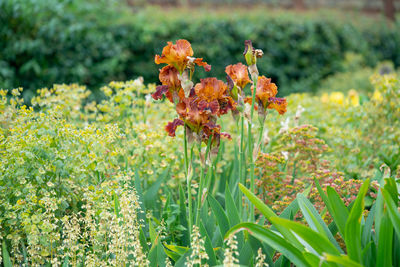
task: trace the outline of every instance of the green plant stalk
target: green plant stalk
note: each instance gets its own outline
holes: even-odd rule
[[[253,80],[254,86],[254,87],[252,95],[252,102],[250,114],[250,120],[248,124],[248,150],[249,156],[248,154],[250,166],[250,188],[253,193],[254,193],[254,171],[255,165],[254,167],[253,150],[254,143],[253,145],[252,130],[252,124],[254,112],[255,97],[256,93],[257,84],[257,80],[256,78],[254,82]],[[250,213],[249,212],[250,220],[251,221],[255,220],[254,215],[254,205],[251,203],[249,203]]]
[[[242,111],[240,114],[240,135],[239,154],[239,169],[238,171],[239,175],[238,179],[241,184],[245,184],[245,181],[243,173],[243,168],[245,164],[244,159],[245,161],[244,152],[244,115]],[[239,191],[239,214],[242,215],[242,201],[243,195],[241,191]]]
[[[261,122],[260,120],[260,130],[259,134],[258,143],[256,144],[260,145],[260,152],[261,150],[261,144],[264,131],[265,120],[265,116],[264,118]]]
[[[187,185],[188,203],[189,218],[188,219],[188,227],[190,242],[192,241],[191,234],[192,227],[193,221],[192,207],[192,203],[191,186],[190,187],[191,180],[189,172],[189,165],[187,149],[187,134],[186,125],[184,125],[184,150],[185,168]],[[192,160],[192,152],[191,154],[190,161]]]
[[[201,205],[201,197],[203,189],[204,171],[204,165],[205,164],[201,163],[200,170],[199,188],[198,192],[197,207],[195,223],[196,226],[199,226],[199,221]],[[201,142],[198,147],[199,152],[199,156],[201,152]]]
[[[199,224],[200,220],[200,212],[201,208],[202,194],[204,186],[204,171],[205,167],[204,164],[207,159],[211,144],[211,140],[212,138],[210,137],[207,144],[207,147],[205,155],[204,162],[201,162],[200,171],[199,188],[198,193],[197,208],[195,225],[199,227],[201,226]],[[198,145],[199,156],[200,158],[201,152],[201,141]]]
[[[211,182],[214,169],[213,169],[215,166],[216,162],[212,163],[211,161],[208,167],[206,179],[205,178],[206,187],[208,190],[207,194],[212,192],[209,192],[211,187]]]
[[[266,116],[263,116],[265,117],[261,120],[259,120],[260,124],[259,136],[258,138],[257,147],[260,153],[261,149],[262,139],[263,138],[264,130],[265,120]],[[254,175],[254,171],[253,169],[253,173]]]

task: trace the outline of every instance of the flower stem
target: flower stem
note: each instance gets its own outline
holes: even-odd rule
[[[197,208],[195,225],[199,227],[201,226],[199,224],[200,220],[200,214],[202,198],[203,191],[204,185],[204,176],[205,164],[207,160],[209,151],[210,149],[212,137],[210,137],[207,144],[207,147],[204,159],[204,162],[201,162],[200,171],[199,188],[198,193]],[[201,157],[201,141],[198,145],[199,157]],[[208,186],[207,189],[208,191]]]
[[[241,184],[245,184],[245,181],[243,173],[243,168],[245,163],[244,150],[244,115],[242,111],[240,114],[240,135],[239,154],[239,171],[238,169],[239,175],[239,179],[238,179]],[[239,213],[242,217],[242,193],[239,189]]]
[[[187,178],[188,175],[188,162],[187,145],[187,134],[186,125],[184,125],[184,152],[185,168],[185,172]]]
[[[188,231],[190,239],[190,243],[192,238],[191,235],[193,221],[192,208],[192,204],[191,185],[191,179],[189,171],[189,164],[187,149],[187,134],[186,125],[184,125],[184,149],[185,167],[185,171],[187,184],[188,204],[189,217],[188,220]],[[191,152],[190,161],[191,163],[192,158],[192,154]]]
[[[264,119],[260,121],[260,129],[258,141],[257,145],[260,147],[259,151],[261,151],[261,144],[264,131],[265,117]]]
[[[252,101],[250,115],[250,120],[248,124],[248,154],[250,165],[250,186],[251,192],[255,193],[254,192],[254,171],[255,165],[254,167],[253,149],[254,143],[253,145],[252,128],[252,124],[254,111],[255,99],[257,84],[257,79],[253,79],[254,87],[252,95]],[[250,221],[254,221],[254,207],[252,203],[249,203],[250,213]]]
[[[203,189],[204,170],[204,165],[202,161],[200,164],[200,173],[199,186],[197,204],[197,208],[195,224],[197,226],[199,226],[199,222],[201,203],[201,197]],[[198,147],[199,157],[201,157],[201,142],[199,142]]]

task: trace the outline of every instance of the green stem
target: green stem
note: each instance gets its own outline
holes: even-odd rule
[[[197,204],[197,208],[195,225],[198,226],[199,226],[199,222],[201,203],[201,197],[203,189],[204,171],[204,165],[202,161],[200,164],[200,173],[199,186]],[[201,157],[201,142],[199,142],[198,147],[199,157]]]
[[[201,208],[202,196],[204,185],[204,171],[205,167],[204,164],[207,160],[209,151],[210,149],[212,137],[210,137],[207,144],[207,147],[204,159],[204,162],[201,162],[200,171],[201,171],[200,175],[199,186],[198,194],[197,207],[196,218],[195,225],[198,226],[199,226],[200,218],[200,212]],[[199,157],[201,156],[201,141],[198,145]]]
[[[186,134],[187,136],[186,130],[187,132],[186,127],[186,125],[184,125],[184,153],[185,173],[187,178],[188,174],[188,162],[187,145],[187,139]]]
[[[262,149],[262,141],[264,129],[265,121],[265,116],[263,119],[258,122],[260,122],[260,126],[259,133],[258,142],[256,144],[257,150],[258,148],[258,154]],[[252,164],[253,167],[251,171],[251,173],[253,181],[254,182],[254,176],[255,162],[252,162],[253,166]],[[253,191],[251,192],[255,193],[255,189],[253,187]],[[253,160],[255,159],[252,156]],[[254,187],[254,183],[253,184]],[[257,160],[257,157],[256,158]]]
[[[240,113],[240,135],[239,154],[239,171],[238,169],[239,175],[238,179],[241,184],[245,184],[245,181],[243,173],[244,161],[245,160],[244,153],[244,117],[243,113]],[[241,191],[239,189],[239,214],[242,215],[242,198],[243,196]]]
[[[260,130],[259,134],[258,143],[257,143],[260,147],[260,152],[261,150],[261,143],[263,135],[264,130],[265,118],[261,121],[260,122]]]
[[[253,117],[254,111],[255,99],[257,84],[257,80],[255,80],[254,82],[253,80],[254,86],[254,87],[252,95],[252,102],[251,109],[250,120],[248,124],[248,154],[250,165],[250,186],[251,192],[255,193],[254,192],[254,171],[255,165],[254,167],[253,150],[254,143],[253,145],[252,130],[251,132],[252,128]],[[255,217],[254,216],[254,205],[251,203],[249,203],[250,213],[250,221],[254,221]]]
[[[187,134],[186,125],[184,125],[184,151],[185,165],[185,169],[187,185],[188,203],[189,218],[188,219],[188,230],[190,239],[190,243],[192,239],[191,234],[193,221],[192,208],[192,204],[191,185],[191,179],[189,171],[189,163],[187,149]],[[190,163],[192,160],[192,154],[194,153],[191,153],[190,159]]]
[[[207,194],[211,193],[210,190],[211,182],[213,173],[213,169],[214,165],[213,167],[214,164],[210,163],[208,168],[206,180],[206,185],[209,192]]]
[[[296,166],[297,162],[298,161],[294,160],[293,167],[292,176],[291,183],[293,186],[294,182],[294,181],[296,177]]]

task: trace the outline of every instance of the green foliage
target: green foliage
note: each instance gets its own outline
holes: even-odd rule
[[[347,20],[339,23],[337,17],[341,14],[329,15],[323,13],[318,16],[291,14],[277,16],[271,13],[266,15],[264,11],[252,11],[250,15],[242,12],[232,17],[224,13],[210,14],[204,11],[197,13],[189,10],[169,11],[154,9],[133,10],[132,13],[126,12],[122,3],[118,5],[103,1],[98,3],[74,0],[66,1],[32,0],[24,1],[5,0],[0,2],[0,88],[9,88],[21,86],[26,88],[26,98],[30,98],[34,89],[61,83],[77,82],[95,88],[114,80],[124,80],[139,76],[143,76],[147,82],[156,82],[158,68],[153,62],[155,52],[159,53],[161,45],[166,40],[174,41],[183,38],[191,41],[199,56],[205,58],[213,67],[211,74],[220,78],[225,78],[224,67],[241,59],[243,41],[250,38],[260,48],[264,50],[266,59],[259,63],[259,69],[268,74],[281,88],[280,92],[285,95],[291,92],[307,92],[316,90],[320,80],[343,69],[342,63],[347,52],[353,52],[361,55],[367,66],[373,65],[379,60],[392,60],[396,66],[400,66],[398,26],[388,27],[383,22],[366,20],[365,26],[355,25]],[[357,87],[359,82],[355,81],[352,87]],[[205,77],[202,72],[198,77]]]
[[[342,64],[342,70],[329,76],[322,80],[319,86],[318,92],[347,92],[352,89],[356,90],[360,93],[368,93],[373,91],[373,87],[370,82],[369,78],[375,71],[370,67],[366,66],[366,62],[362,55],[350,53],[346,53],[344,61]]]
[[[107,21],[111,21],[117,13],[109,12],[108,6],[99,4],[107,1],[101,1],[92,4],[86,1],[16,0],[5,0],[0,2],[0,49],[1,53],[0,60],[0,88],[10,88],[20,86],[31,89],[39,88],[62,82],[78,82],[91,85],[107,82],[113,79],[121,78],[121,71],[120,64],[125,59],[123,45],[118,43],[118,32],[105,34],[105,32],[110,32]],[[32,91],[27,97],[32,97]]]
[[[367,221],[363,219],[364,205],[364,199],[368,188],[369,180],[365,181],[352,207],[348,207],[350,213],[344,225],[345,232],[340,234],[345,241],[343,249],[347,252],[347,256],[332,237],[336,232],[323,223],[322,219],[311,204],[301,193],[298,198],[303,215],[308,225],[280,218],[275,215],[269,216],[268,220],[275,226],[279,225],[278,231],[280,235],[268,229],[268,225],[264,227],[254,223],[240,223],[229,230],[225,238],[244,229],[252,235],[282,254],[295,264],[299,266],[313,266],[317,263],[321,266],[356,266],[395,266],[399,259],[397,248],[398,239],[393,239],[393,230],[398,234],[399,228],[393,223],[398,223],[399,213],[397,206],[393,201],[393,196],[398,201],[399,193],[394,177],[386,178],[385,189],[381,189],[384,198],[383,202],[374,205],[381,205],[382,217],[375,213],[375,209],[370,209]],[[269,209],[256,196],[241,185],[241,189],[255,206],[262,211]],[[331,194],[323,197],[325,204],[331,209],[338,200]],[[380,223],[373,228],[368,222],[374,217]],[[292,246],[293,238],[302,243],[301,247]],[[334,216],[334,223],[342,225],[338,217]],[[388,209],[383,211],[383,205],[387,205]],[[392,191],[392,196],[387,192]],[[375,250],[377,254],[375,262]],[[296,236],[290,233],[291,230]],[[363,238],[366,234],[367,238]]]
[[[160,136],[166,136],[158,129],[150,128],[151,121],[168,113],[147,114],[147,107],[152,104],[145,99],[144,95],[148,90],[139,79],[124,83],[113,83],[101,89],[105,92],[105,99],[99,104],[86,101],[90,93],[83,86],[71,85],[59,85],[49,89],[41,89],[32,101],[35,108],[22,106],[21,92],[17,88],[11,92],[13,97],[8,100],[6,91],[0,89],[0,193],[0,221],[1,237],[4,241],[3,258],[6,264],[8,250],[14,263],[23,262],[26,254],[31,264],[43,264],[50,261],[51,256],[61,252],[63,256],[57,260],[70,261],[73,265],[83,254],[85,241],[100,253],[87,255],[96,262],[102,262],[108,249],[103,246],[110,240],[115,240],[114,252],[119,262],[125,261],[135,253],[131,250],[125,255],[125,246],[117,241],[117,234],[129,236],[134,240],[147,240],[139,226],[144,217],[140,210],[144,210],[146,205],[156,206],[161,202],[157,196],[161,183],[167,183],[166,175],[175,175],[176,181],[168,181],[176,186],[180,176],[172,173],[181,168],[179,157],[172,154],[178,149],[169,143],[159,142]],[[176,232],[171,238],[178,238],[177,214],[173,205],[169,206],[170,211],[165,218],[165,223],[171,232]],[[146,175],[152,178],[136,182],[133,177]],[[161,205],[158,209],[152,208],[155,215],[160,216],[163,211]],[[176,162],[174,167],[167,168],[170,161]],[[163,226],[163,222],[157,221],[157,227]],[[158,165],[156,169],[150,166],[154,164]],[[146,251],[146,241],[142,250]],[[132,191],[133,184],[137,190]],[[131,213],[125,213],[131,208]]]

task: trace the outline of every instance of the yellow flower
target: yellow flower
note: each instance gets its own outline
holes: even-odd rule
[[[0,96],[5,97],[7,94],[7,90],[1,89],[0,90]]]
[[[380,103],[383,101],[383,97],[381,93],[377,90],[375,90],[372,97],[373,100]]]
[[[330,102],[335,103],[341,105],[343,105],[344,101],[344,94],[341,92],[332,92],[330,95]]]
[[[359,96],[356,90],[352,89],[348,92],[348,96],[350,103],[350,105],[355,106],[353,107],[359,106]]]

